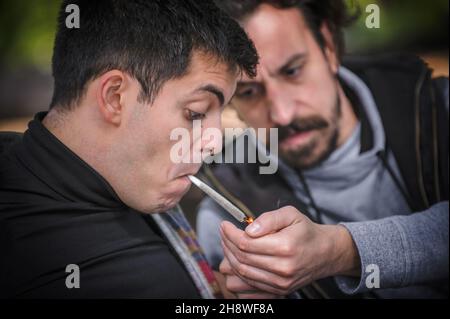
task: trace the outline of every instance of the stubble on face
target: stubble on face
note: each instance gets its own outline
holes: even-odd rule
[[[338,94],[335,100],[335,105],[333,108],[332,113],[329,119],[316,115],[305,118],[296,118],[289,126],[278,127],[280,143],[285,139],[294,134],[310,131],[312,131],[314,135],[307,144],[288,149],[280,149],[279,153],[281,157],[286,163],[295,168],[302,169],[307,169],[312,168],[318,165],[329,157],[337,147],[339,137],[341,116],[342,118],[341,100]]]

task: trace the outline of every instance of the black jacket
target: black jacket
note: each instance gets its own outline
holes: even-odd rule
[[[126,206],[102,177],[52,135],[41,123],[42,115],[38,115],[29,125],[29,130],[23,135],[0,132],[0,298],[200,298],[199,294],[191,278],[176,254],[151,218]],[[66,278],[72,273],[65,270],[71,263],[80,267],[80,288],[67,289]]]

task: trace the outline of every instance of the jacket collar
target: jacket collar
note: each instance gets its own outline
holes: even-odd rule
[[[36,114],[34,119],[28,124],[28,130],[24,133],[23,142],[20,146],[17,154],[20,160],[38,179],[52,190],[50,196],[60,200],[89,203],[110,208],[126,206],[119,198],[107,181],[97,172],[82,159],[59,140],[41,123],[48,112],[41,112]]]

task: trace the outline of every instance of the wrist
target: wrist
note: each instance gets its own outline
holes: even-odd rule
[[[360,271],[361,267],[360,262],[360,257],[357,248],[349,231],[343,226],[339,225],[327,226],[331,227],[330,250],[329,256],[331,257],[331,271],[330,276],[335,276],[339,275],[344,276],[360,276]]]

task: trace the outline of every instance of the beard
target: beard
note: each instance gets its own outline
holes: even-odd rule
[[[339,95],[337,95],[331,118],[328,120],[320,116],[312,116],[305,118],[296,118],[289,126],[278,127],[280,144],[287,138],[295,134],[311,131],[315,131],[315,136],[306,144],[290,150],[280,150],[280,156],[290,166],[297,169],[304,169],[313,168],[328,158],[337,147],[339,135],[339,125],[341,117],[341,101]]]

